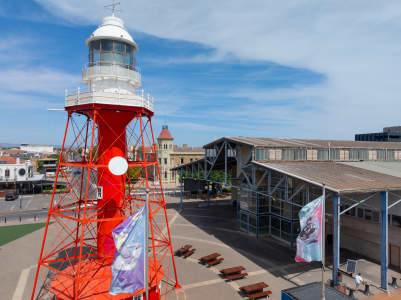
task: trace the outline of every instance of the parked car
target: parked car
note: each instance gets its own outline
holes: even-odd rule
[[[16,193],[17,192],[8,192],[7,194],[6,192],[5,199],[7,201],[12,201],[17,199],[18,197]]]

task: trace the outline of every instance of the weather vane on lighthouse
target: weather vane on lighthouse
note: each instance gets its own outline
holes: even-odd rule
[[[116,9],[117,5],[118,6],[122,4],[119,2],[115,2],[115,0],[113,0],[112,4],[111,4],[104,6],[106,9],[110,9],[112,12],[112,16],[116,15],[115,14],[115,11],[121,12],[121,9]]]

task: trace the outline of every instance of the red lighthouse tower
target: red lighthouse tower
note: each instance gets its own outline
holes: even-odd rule
[[[150,299],[160,299],[170,287],[179,288],[173,253],[154,135],[152,127],[153,101],[151,97],[138,89],[141,84],[141,77],[135,67],[135,52],[139,48],[125,28],[122,20],[113,15],[104,18],[101,24],[86,41],[89,51],[89,64],[83,68],[82,77],[89,90],[66,96],[65,107],[68,117],[44,235],[31,299],[47,299],[51,297],[58,299],[132,299],[136,296],[143,297],[144,290],[131,294],[113,296],[108,293],[111,281],[111,265],[116,250],[111,233],[114,228],[139,208],[143,206],[148,197],[149,230],[148,243],[148,286]]]

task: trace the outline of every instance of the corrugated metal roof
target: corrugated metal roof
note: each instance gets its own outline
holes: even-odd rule
[[[187,153],[185,152],[197,153],[204,154],[204,149],[201,147],[193,147],[189,146],[185,147],[174,146],[174,152],[179,153]],[[174,154],[173,152],[172,154]]]
[[[320,186],[325,185],[327,189],[340,193],[351,192],[368,192],[388,190],[401,190],[401,178],[384,174],[340,163],[324,161],[325,162],[315,161],[280,161],[282,162],[270,161],[260,162],[253,161],[254,164],[274,170],[299,179],[307,181]]]
[[[340,162],[343,164],[352,166],[364,169],[381,173],[393,176],[401,177],[401,161],[358,161],[356,162]]]
[[[225,139],[229,141],[245,144],[256,147],[266,147],[289,148],[336,148],[355,148],[378,149],[401,149],[401,142],[382,142],[360,141],[338,140],[329,140],[307,139],[291,139],[269,138],[240,137],[239,137],[223,137],[210,143],[205,145],[204,148],[221,142]]]

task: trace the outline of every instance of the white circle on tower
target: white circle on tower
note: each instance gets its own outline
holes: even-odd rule
[[[110,172],[114,175],[119,176],[117,175],[122,175],[127,172],[128,167],[128,163],[126,159],[125,158],[120,156],[116,156],[111,159],[110,160],[108,164],[108,168]]]

